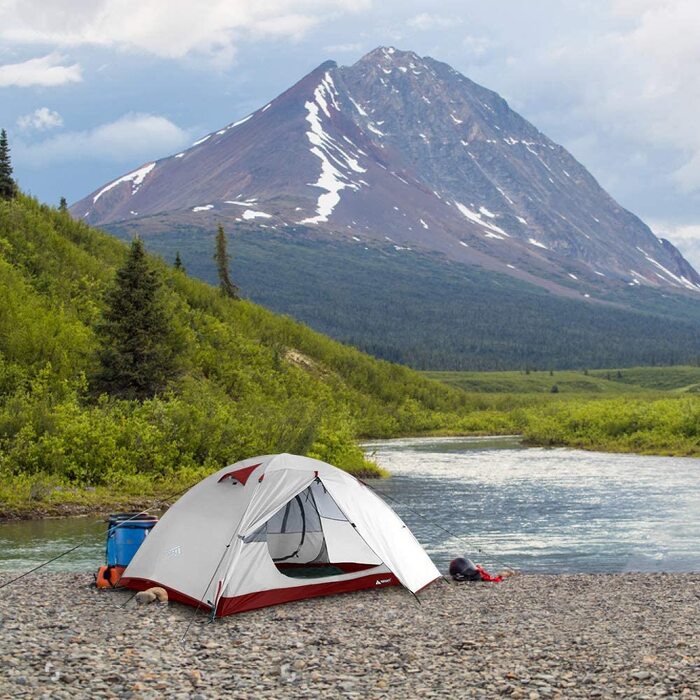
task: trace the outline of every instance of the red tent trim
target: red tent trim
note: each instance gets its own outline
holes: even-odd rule
[[[370,588],[380,588],[401,585],[393,573],[375,573],[348,580],[328,582],[261,591],[218,600],[216,616],[221,617],[265,607],[314,597],[353,592]],[[197,607],[205,611],[211,611],[211,606],[169,587],[152,580],[128,577],[121,579],[120,586],[134,590],[144,590],[156,586],[162,587],[168,592],[169,600]]]
[[[217,616],[221,617],[269,606],[320,596],[352,592],[370,588],[379,588],[400,585],[398,579],[391,573],[376,573],[348,580],[311,584],[286,588],[263,591],[232,597],[225,597],[218,600]]]
[[[258,463],[247,467],[241,468],[224,474],[218,481],[219,484],[226,479],[230,478],[244,485],[245,485],[249,477],[254,470],[263,463]]]

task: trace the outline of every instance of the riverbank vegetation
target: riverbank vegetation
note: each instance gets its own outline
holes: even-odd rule
[[[424,374],[469,392],[472,411],[460,423],[459,430],[485,433],[519,433],[528,445],[565,446],[599,450],[683,456],[700,456],[700,366],[680,366],[675,367],[646,367],[589,371],[433,372]]]
[[[522,434],[529,444],[574,446],[583,448],[700,456],[700,367],[682,367],[560,372],[418,373],[401,366],[377,360],[245,300],[237,300],[154,257],[146,256],[148,267],[158,279],[156,297],[168,323],[168,341],[177,355],[157,390],[137,394],[115,390],[105,378],[105,330],[113,316],[115,279],[129,257],[127,245],[70,217],[65,209],[48,207],[20,194],[0,203],[0,431],[0,515],[67,512],[104,506],[143,506],[187,487],[217,468],[251,455],[287,451],[318,457],[357,474],[379,474],[378,468],[365,460],[357,439],[439,434]]]

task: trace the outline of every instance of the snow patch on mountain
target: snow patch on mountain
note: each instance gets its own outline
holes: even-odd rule
[[[141,167],[137,170],[125,175],[109,184],[100,190],[93,198],[93,203],[97,202],[102,195],[118,185],[122,183],[132,181],[132,196],[136,193],[146,177],[155,167],[156,163],[154,162]]]
[[[253,117],[255,113],[251,113],[251,114],[235,122],[216,132],[218,136],[219,135],[223,135],[226,131],[236,128],[238,126],[243,124],[249,120]],[[271,103],[261,110],[261,111],[265,111],[271,104]]]
[[[322,122],[322,113],[330,119],[329,102],[336,111],[341,111],[336,98],[337,94],[331,75],[327,72],[314,92],[314,100],[305,102],[307,113],[305,118],[311,129],[305,133],[312,146],[310,150],[321,162],[321,172],[317,181],[309,185],[325,190],[317,199],[317,215],[301,220],[299,224],[314,224],[326,222],[340,200],[340,192],[346,188],[357,190],[363,185],[352,180],[349,174],[342,172],[339,168],[359,173],[365,173],[367,169],[359,165],[358,159],[349,154],[324,130]]]
[[[637,250],[644,256],[646,260],[662,271],[672,281],[674,281],[683,287],[696,291],[700,288],[700,286],[694,284],[689,280],[683,276],[679,276],[675,274],[652,257],[648,253],[638,246],[637,245]],[[660,275],[656,273],[658,277]],[[665,279],[662,276],[661,279]]]
[[[258,218],[271,218],[270,214],[260,211],[250,210],[252,209],[246,209],[241,216],[245,220],[250,220]]]
[[[488,238],[498,238],[502,239],[503,236],[509,237],[510,235],[501,228],[489,221],[483,221],[481,213],[473,211],[460,202],[456,201],[453,203],[465,217],[471,221],[487,229],[487,233],[484,235]],[[491,212],[487,212],[492,216]]]

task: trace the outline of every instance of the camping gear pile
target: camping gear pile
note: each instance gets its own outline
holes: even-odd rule
[[[511,569],[507,568],[495,575],[491,574],[480,565],[465,557],[458,557],[451,561],[449,567],[449,573],[453,580],[458,582],[469,581],[481,581],[498,583],[511,576],[515,575],[515,571]]]
[[[97,588],[115,588],[119,583],[124,571],[149,533],[158,522],[158,516],[137,512],[135,513],[117,513],[109,516],[106,543],[106,565],[100,567],[95,578]]]
[[[161,586],[170,599],[208,609],[213,617],[321,595],[402,584],[414,594],[441,576],[438,570],[403,521],[374,491],[355,477],[319,460],[288,454],[278,454],[248,459],[214,473],[190,489],[164,514],[149,536],[144,538],[119,581],[120,585],[139,591]]]

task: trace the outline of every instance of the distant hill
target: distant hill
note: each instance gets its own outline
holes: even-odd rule
[[[167,257],[185,248],[190,269],[208,276],[210,250],[206,234],[220,222],[239,238],[239,275],[246,295],[380,356],[424,367],[515,367],[527,362],[568,366],[688,361],[700,351],[700,276],[670,242],[657,238],[642,221],[619,205],[574,157],[510,108],[502,98],[435,59],[381,46],[346,68],[327,61],[262,108],[202,138],[185,151],[143,166],[98,188],[71,208],[73,216],[126,237],[137,233]],[[270,300],[270,283],[295,298]],[[342,300],[335,286],[338,269],[346,271]],[[273,283],[256,262],[264,260],[276,274]],[[401,279],[415,273],[418,282],[408,289]],[[362,314],[352,313],[362,298]],[[342,306],[328,308],[328,298]]]

